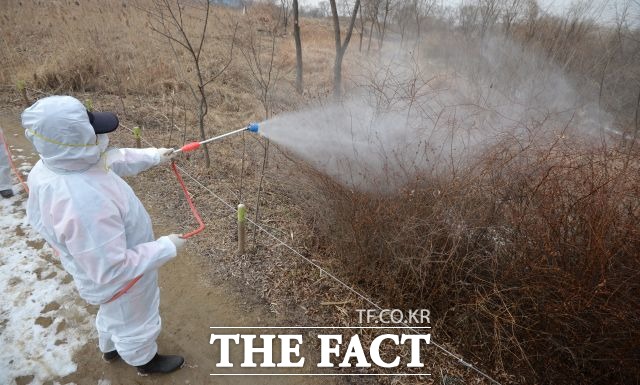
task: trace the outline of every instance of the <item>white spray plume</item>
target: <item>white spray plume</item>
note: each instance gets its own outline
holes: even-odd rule
[[[539,58],[519,45],[501,38],[492,38],[481,44],[471,45],[451,40],[442,42],[423,51],[421,55],[403,56],[381,59],[363,66],[362,74],[356,78],[357,85],[352,97],[342,103],[317,106],[291,113],[282,114],[262,124],[261,131],[263,135],[300,156],[350,188],[390,192],[421,176],[430,175],[448,175],[471,164],[485,149],[505,139],[522,146],[534,143],[539,144],[560,135],[566,140],[580,141],[600,138],[604,127],[612,120],[593,103],[594,98],[579,93],[565,74],[553,64]]]

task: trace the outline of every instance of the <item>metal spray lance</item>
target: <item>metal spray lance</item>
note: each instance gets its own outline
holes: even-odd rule
[[[259,125],[256,123],[252,123],[245,127],[217,136],[198,142],[192,142],[185,145],[178,149],[174,150],[174,153],[183,152],[189,152],[198,149],[201,145],[216,141],[235,134],[240,133],[246,130],[255,133],[257,133],[259,129]]]

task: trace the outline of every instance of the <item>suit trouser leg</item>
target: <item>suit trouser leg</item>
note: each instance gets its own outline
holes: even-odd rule
[[[101,351],[105,352],[113,346],[125,362],[133,366],[144,365],[152,359],[157,352],[157,345],[156,341],[161,329],[161,319],[159,313],[159,289],[157,283],[157,272],[152,272],[147,274],[125,294],[111,303],[101,305],[96,320],[96,324],[99,335],[99,343]]]

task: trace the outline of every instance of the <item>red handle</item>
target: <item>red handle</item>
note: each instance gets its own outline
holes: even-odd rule
[[[185,145],[179,149],[183,152],[187,152],[192,151],[197,149],[201,146],[200,142],[193,142]]]
[[[190,232],[181,235],[181,238],[186,239],[191,237],[201,232],[205,229],[205,225],[201,217],[194,204],[183,180],[174,161],[171,165],[173,171],[179,183],[183,190],[186,199],[195,218],[199,224],[198,228]],[[188,145],[197,144],[199,147],[199,143],[195,142]]]

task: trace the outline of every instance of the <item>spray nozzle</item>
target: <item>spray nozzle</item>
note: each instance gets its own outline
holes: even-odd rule
[[[254,133],[257,133],[259,129],[259,127],[258,123],[252,123],[247,126],[247,130]]]

